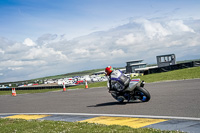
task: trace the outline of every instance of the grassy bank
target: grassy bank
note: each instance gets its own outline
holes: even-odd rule
[[[43,93],[53,91],[57,91],[61,90],[59,91],[63,90],[59,88],[57,89],[45,89],[31,90],[17,90],[16,88],[16,94],[21,94],[34,93]],[[11,95],[12,93],[11,89],[10,91],[0,91],[0,95]]]
[[[49,121],[43,120],[45,121],[37,120],[31,120],[13,119],[0,119],[0,132],[3,133],[31,133],[35,132],[40,133],[63,133],[67,132],[74,133],[95,133],[93,132],[102,133],[111,133],[115,132],[130,133],[181,133],[177,131],[163,131],[155,129],[148,128],[144,128],[134,129],[127,126],[123,126],[113,125],[110,126],[98,124],[93,124],[76,122],[72,122],[54,121]]]
[[[176,80],[180,80],[189,79],[200,78],[200,67],[194,67],[190,68],[182,69],[166,72],[153,74],[146,75],[139,77],[142,81],[143,80],[148,83],[155,82],[163,81]]]

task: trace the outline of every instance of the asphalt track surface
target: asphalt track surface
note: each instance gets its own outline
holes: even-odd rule
[[[121,104],[116,101],[111,96],[108,92],[107,88],[103,87],[97,88],[82,89],[74,90],[68,90],[65,92],[60,91],[56,92],[52,92],[32,94],[17,94],[16,98],[10,95],[0,96],[0,113],[78,113],[101,114],[115,114],[138,115],[163,116],[182,117],[189,117],[200,118],[200,79],[192,79],[194,80],[171,81],[167,82],[151,83],[146,84],[145,87],[151,94],[151,101],[144,103],[126,103]]]

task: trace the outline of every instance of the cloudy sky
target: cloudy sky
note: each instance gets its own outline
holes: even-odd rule
[[[125,67],[127,61],[134,60],[143,59],[146,64],[156,63],[156,56],[159,55],[175,53],[178,60],[199,59],[200,55],[200,0],[0,0],[0,82],[17,81],[61,74],[78,71],[102,68],[111,65],[115,67]]]

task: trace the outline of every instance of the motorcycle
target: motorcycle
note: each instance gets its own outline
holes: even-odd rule
[[[130,81],[128,87],[127,86],[124,90],[120,91],[114,90],[109,91],[114,99],[116,99],[118,102],[123,103],[125,99],[126,100],[129,102],[133,101],[137,101],[138,100],[142,102],[147,102],[149,101],[151,97],[150,94],[144,87],[145,82],[143,80],[140,84],[140,79],[133,79],[131,80]],[[109,88],[109,83],[107,84],[108,86],[108,90]]]

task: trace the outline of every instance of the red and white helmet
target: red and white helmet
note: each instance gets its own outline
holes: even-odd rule
[[[107,74],[109,76],[113,70],[114,69],[110,66],[109,66],[105,68],[105,71]]]

